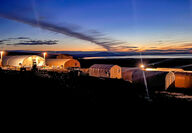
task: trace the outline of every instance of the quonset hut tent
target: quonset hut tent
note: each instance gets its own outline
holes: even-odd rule
[[[95,77],[111,78],[115,78],[119,79],[122,78],[121,69],[121,67],[117,65],[101,64],[96,64],[92,65],[89,69],[89,75]]]
[[[133,82],[132,76],[133,78],[133,73],[136,71],[141,71],[140,68],[136,67],[122,67],[122,78],[126,81]]]
[[[32,67],[35,63],[37,66],[41,66],[45,65],[45,61],[44,58],[41,57],[36,55],[22,55],[20,56],[7,56],[3,57],[2,64],[2,66],[7,67],[5,66],[10,67]]]
[[[122,78],[126,81],[128,81],[132,83],[140,85],[144,85],[144,79],[143,72],[144,72],[148,85],[149,88],[158,89],[166,89],[173,85],[175,80],[175,76],[173,72],[169,72],[155,71],[143,71],[139,68],[135,68],[123,67],[122,70]]]
[[[80,62],[78,60],[72,59],[48,59],[47,58],[46,63],[49,67],[58,68],[68,69],[69,68],[80,68]]]
[[[184,89],[192,88],[192,73],[190,72],[176,72],[175,75],[175,87],[178,88],[186,88]]]
[[[174,76],[174,75],[173,72],[169,72],[155,71],[144,71],[145,76],[148,84],[148,87],[152,89],[160,90],[164,89],[163,90],[168,88],[172,85],[174,81],[174,77],[173,78],[170,76]],[[143,84],[144,86],[143,72],[141,71],[137,71],[133,73],[133,81],[134,83]]]
[[[188,88],[192,88],[192,72],[189,71],[187,72],[182,69],[172,68],[174,69],[170,68],[163,68],[161,69],[157,68],[159,69],[154,69],[156,71],[160,71],[164,70],[168,71],[169,70],[173,72],[169,72],[166,76],[165,83],[165,89],[172,88],[183,88],[187,89]],[[152,71],[154,70],[152,69],[149,70]]]

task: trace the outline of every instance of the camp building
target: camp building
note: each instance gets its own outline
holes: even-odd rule
[[[176,72],[175,75],[175,87],[178,88],[183,88],[187,89],[188,88],[192,88],[192,73],[190,72]]]
[[[2,66],[7,67],[32,67],[34,65],[41,66],[45,65],[45,61],[44,58],[41,57],[36,55],[20,55],[18,56],[4,56],[2,62]]]
[[[89,69],[89,75],[95,77],[111,78],[115,78],[119,79],[122,78],[121,69],[121,67],[117,65],[101,64],[96,64],[92,65]]]
[[[46,65],[53,68],[65,69],[72,68],[80,68],[80,62],[78,60],[72,59],[47,59],[46,61]]]
[[[122,67],[122,77],[125,81],[129,81],[129,82],[137,84],[141,84],[144,85],[144,75],[143,75],[144,73],[148,84],[149,89],[150,88],[156,88],[163,89],[167,89],[174,86],[175,80],[175,74],[173,72],[163,71],[156,71],[158,70],[152,71],[144,71],[139,68],[135,67],[132,68],[128,67]]]

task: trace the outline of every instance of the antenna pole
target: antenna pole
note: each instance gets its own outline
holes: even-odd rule
[[[145,98],[150,101],[151,100],[149,95],[149,91],[147,82],[145,72],[142,67],[142,72],[145,86],[146,92],[146,97]],[[140,54],[141,64],[143,64],[143,60],[141,55],[141,51]]]

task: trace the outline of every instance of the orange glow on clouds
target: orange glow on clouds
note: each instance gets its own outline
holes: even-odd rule
[[[125,52],[137,52],[154,51],[162,50],[162,52],[167,52],[171,51],[172,52],[182,50],[187,50],[191,52],[192,52],[192,42],[176,42],[174,43],[166,42],[160,45],[156,44],[138,44],[118,46],[112,47],[113,48],[112,51]],[[1,50],[24,50],[43,51],[107,51],[107,50],[100,46],[96,45],[92,43],[88,43],[84,42],[86,43],[81,43],[69,44],[71,43],[63,44],[52,45],[36,46],[10,46],[8,45]]]

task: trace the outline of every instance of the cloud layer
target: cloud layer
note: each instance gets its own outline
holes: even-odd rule
[[[14,38],[7,38],[9,39],[0,40],[0,44],[3,45],[12,45],[16,46],[21,45],[54,45],[58,44],[58,40],[33,40],[28,37],[18,37]]]
[[[8,45],[53,45],[57,44],[58,41],[56,40],[43,40],[45,41],[39,40],[29,40],[31,41],[26,41],[18,43],[10,44]]]
[[[43,29],[51,31],[58,33],[59,33],[72,37],[83,40],[91,42],[100,46],[104,48],[109,51],[113,51],[114,50],[113,47],[116,46],[121,45],[126,43],[124,42],[123,42],[107,38],[104,37],[101,33],[94,30],[90,30],[91,32],[92,33],[79,32],[73,27],[75,26],[66,25],[68,26],[59,26],[51,23],[40,21],[38,21],[38,24],[36,20],[26,18],[12,15],[10,14],[0,13],[0,17],[19,22]],[[23,39],[22,37],[21,39]]]
[[[14,38],[8,38],[8,40],[22,40],[31,39],[28,37],[18,37]]]

